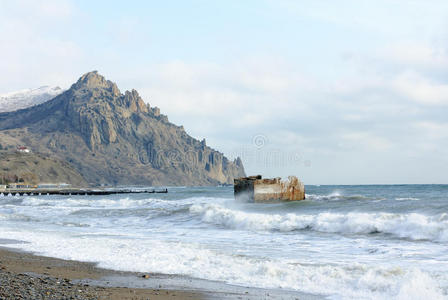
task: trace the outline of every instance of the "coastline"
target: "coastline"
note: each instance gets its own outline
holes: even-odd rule
[[[105,276],[110,275],[117,272],[96,268],[94,264],[75,261],[70,261],[36,255],[1,246],[0,251],[0,299],[30,299],[31,297],[39,299],[70,299],[109,299],[113,300],[128,299],[153,299],[157,300],[172,299],[209,299],[208,294],[196,291],[178,290],[156,288],[152,289],[136,288],[129,288],[121,285],[106,287],[86,283],[91,280],[99,280]],[[136,275],[134,279],[141,280]]]
[[[67,260],[37,255],[8,247],[8,244],[18,243],[14,240],[0,240],[0,299],[27,299],[31,297],[41,299],[110,299],[114,300],[125,299],[149,299],[153,300],[176,299],[254,299],[299,299],[308,300],[321,299],[325,297],[277,289],[264,289],[236,286],[223,283],[186,277],[179,275],[173,275],[116,271],[100,268],[91,263]],[[143,278],[143,275],[149,275],[149,278]]]

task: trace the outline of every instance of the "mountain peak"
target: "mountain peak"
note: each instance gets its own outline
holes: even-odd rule
[[[107,81],[104,76],[101,75],[97,72],[99,71],[94,70],[83,75],[78,79],[77,84],[94,85],[102,85],[107,84]]]
[[[72,88],[79,89],[85,88],[89,89],[100,88],[111,89],[111,91],[115,94],[119,95],[121,93],[120,92],[116,84],[111,81],[107,80],[106,79],[105,77],[98,73],[99,72],[95,70],[90,72],[89,72],[81,76],[78,80],[72,87]]]

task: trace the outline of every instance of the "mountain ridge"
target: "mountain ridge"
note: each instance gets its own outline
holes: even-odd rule
[[[161,114],[158,108],[145,103],[136,90],[121,92],[115,83],[106,79],[95,70],[81,76],[70,88],[54,98],[36,106],[13,112],[0,113],[0,139],[7,141],[11,144],[18,143],[32,147],[36,151],[55,156],[72,164],[86,179],[91,185],[106,184],[187,185],[213,185],[233,182],[233,178],[246,175],[240,158],[230,161],[221,153],[207,146],[204,141],[200,141],[188,135],[182,127],[169,122],[167,116]]]
[[[53,87],[49,86],[40,86],[42,87],[31,89],[26,89],[18,91],[12,92],[7,93],[0,95],[0,112],[8,112],[23,109],[43,103],[53,98],[58,95],[64,91],[63,89],[57,86]]]

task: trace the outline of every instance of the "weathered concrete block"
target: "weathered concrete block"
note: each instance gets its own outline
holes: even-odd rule
[[[234,182],[234,194],[236,199],[240,201],[251,202],[264,202],[287,201],[296,201],[305,199],[305,191],[304,184],[294,176],[289,176],[289,180],[283,182],[281,178],[267,179],[262,179],[261,175],[253,176],[235,179]]]

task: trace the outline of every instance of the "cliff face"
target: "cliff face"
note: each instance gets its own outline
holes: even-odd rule
[[[0,140],[12,145],[26,145],[38,152],[51,154],[70,163],[92,184],[138,184],[161,185],[208,185],[224,183],[232,183],[234,178],[244,176],[244,170],[241,160],[230,161],[223,155],[188,135],[183,128],[170,123],[167,117],[161,114],[158,108],[146,105],[135,89],[122,94],[116,85],[94,71],[84,75],[68,90],[49,101],[40,105],[19,111],[0,114]]]

